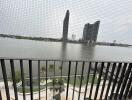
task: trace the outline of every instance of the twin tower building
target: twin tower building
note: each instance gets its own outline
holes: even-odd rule
[[[82,40],[82,41],[87,42],[96,42],[99,28],[100,21],[96,21],[96,22],[92,24],[88,23],[84,25],[83,33]],[[62,39],[64,42],[68,40],[68,33],[69,19],[69,14],[70,16],[69,10],[67,10],[63,23],[63,35]]]

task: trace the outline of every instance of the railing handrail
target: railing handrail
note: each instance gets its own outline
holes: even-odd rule
[[[41,81],[40,70],[44,70],[44,75],[43,77],[45,81],[44,83],[45,85],[45,94],[46,100],[48,100],[48,87],[51,85],[53,88],[53,96],[54,98],[55,94],[54,92],[56,84],[60,85],[59,92],[60,94],[62,90],[61,84],[65,84],[66,85],[65,89],[63,89],[66,93],[65,98],[66,96],[66,100],[68,100],[69,96],[69,95],[72,96],[72,100],[74,100],[74,92],[75,87],[78,86],[79,91],[78,93],[78,97],[75,97],[76,99],[80,100],[80,98],[87,98],[97,100],[95,99],[100,98],[100,100],[105,99],[105,100],[115,98],[115,100],[118,98],[121,100],[121,98],[131,98],[132,94],[131,95],[132,87],[131,85],[132,81],[132,62],[118,61],[90,60],[81,60],[61,59],[55,59],[35,58],[20,58],[4,57],[0,57],[0,61],[5,87],[6,93],[6,97],[10,100],[10,93],[8,83],[8,76],[9,76],[6,71],[6,61],[9,61],[11,70],[11,74],[12,78],[15,96],[15,99],[18,100],[18,94],[17,90],[18,90],[16,82],[15,63],[15,61],[18,61],[20,69],[21,79],[22,83],[23,99],[25,100],[26,97],[25,92],[25,79],[27,78],[27,74],[25,77],[24,72],[24,65],[26,65],[22,63],[25,61],[28,61],[28,69],[29,75],[28,80],[29,78],[27,85],[31,87],[29,88],[31,100],[33,100],[33,86],[34,80],[37,76],[38,80],[36,82],[39,89],[39,100],[40,100],[40,89],[41,91],[40,83]],[[34,77],[33,72],[33,65],[32,67],[33,62],[36,62],[37,66],[38,72],[36,77]],[[52,66],[49,66],[49,62],[52,62],[53,66],[52,67],[52,74],[54,75],[50,75],[49,70],[50,72],[49,68]],[[90,82],[90,89],[89,96],[87,96],[87,88],[89,84]],[[60,67],[58,67],[60,71],[56,71],[57,62],[59,62]],[[45,63],[43,69],[40,69],[40,66],[44,63]],[[67,63],[66,70],[64,64],[64,63]],[[73,90],[73,94],[69,94],[69,90],[71,93]],[[98,92],[99,89],[101,92],[101,94],[99,93]],[[48,82],[51,81],[51,82],[49,86]],[[84,94],[81,94],[84,89]],[[94,84],[96,84],[96,88],[95,89]],[[106,84],[107,86],[106,91],[105,88]],[[93,91],[94,92],[94,96],[92,96]],[[61,73],[65,70],[64,74]],[[72,88],[74,89],[70,91],[71,87]],[[48,78],[52,78],[49,81]],[[98,97],[98,93],[100,96],[101,97]],[[71,66],[74,64],[74,67]],[[105,93],[104,97],[103,93]],[[72,86],[69,85],[72,84]],[[116,92],[113,91],[117,90],[116,91]],[[83,89],[82,88],[83,85]]]
[[[96,60],[90,59],[85,60],[81,59],[83,60],[77,59],[57,59],[43,58],[29,58],[19,57],[21,58],[13,57],[0,57],[0,59],[8,60],[12,59],[13,60],[26,60],[39,61],[58,61],[69,62],[67,61],[76,62],[100,62],[98,63],[104,62],[117,63],[132,63],[132,61],[125,61],[111,60],[98,60],[94,59]]]

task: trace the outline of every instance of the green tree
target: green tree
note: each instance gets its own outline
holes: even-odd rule
[[[61,93],[64,89],[64,83],[62,78],[60,78],[59,77],[58,82],[59,87],[56,89],[60,92],[58,93],[60,98],[61,98]]]
[[[57,80],[58,79],[54,78],[53,77],[52,82],[54,85],[57,84]]]
[[[52,64],[50,65],[49,66],[49,70],[52,72],[54,69],[54,65]]]
[[[16,70],[15,73],[15,78],[17,84],[21,79],[21,74],[20,70]],[[11,75],[12,77],[12,72]]]
[[[59,78],[58,81],[58,85],[63,86],[64,84],[63,79]]]
[[[15,73],[16,82],[19,82],[21,79],[21,74],[20,70],[17,70]]]
[[[64,89],[64,83],[62,79],[60,77],[59,79],[53,78],[52,81],[54,85],[54,86],[49,89],[54,91],[53,92],[57,91],[55,92],[59,91],[58,94],[57,94],[52,98],[55,98],[57,100],[61,100],[61,96],[60,95],[61,93]]]
[[[57,80],[58,79],[54,78],[52,80],[53,85],[50,87],[50,91],[53,90],[53,94],[55,94],[55,91],[57,91],[56,87],[57,81]],[[53,98],[54,98],[54,97],[53,96]]]
[[[43,65],[41,68],[42,77],[43,76],[44,77],[46,73],[46,69]]]
[[[61,71],[62,70],[62,66],[59,66],[59,70]]]

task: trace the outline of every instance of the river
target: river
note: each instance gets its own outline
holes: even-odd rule
[[[18,58],[38,58],[51,59],[62,59],[79,60],[93,60],[118,61],[132,61],[132,48],[125,47],[107,46],[91,46],[83,44],[61,43],[63,42],[49,42],[39,41],[15,39],[4,38],[0,38],[0,57]],[[9,69],[9,62],[7,62],[7,67],[5,68]],[[0,70],[0,76],[2,75],[1,72],[1,67]],[[10,75],[10,73],[8,70],[8,75]],[[36,67],[33,68],[35,68],[34,72],[36,71]],[[38,66],[36,65],[34,64],[34,66]],[[27,72],[28,74],[28,71]]]

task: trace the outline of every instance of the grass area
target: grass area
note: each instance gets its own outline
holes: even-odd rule
[[[30,91],[30,81],[29,80],[25,80],[25,93],[29,93]],[[33,92],[39,91],[38,82],[38,80],[33,80]],[[17,87],[17,91],[21,93],[23,92],[22,88],[22,84],[21,86]],[[47,87],[51,86],[53,86],[53,83],[54,82],[48,82],[47,85]],[[40,90],[47,88],[46,87],[45,85],[40,85]],[[54,84],[56,86],[61,86],[59,84],[61,84],[63,85],[63,83],[60,83],[58,84],[56,81]],[[53,87],[49,87],[51,88]]]
[[[17,91],[21,93],[23,92],[22,87],[23,86],[21,86],[17,88]],[[33,86],[33,92],[35,92],[39,90],[38,86]],[[30,87],[25,87],[25,93],[31,92],[30,91]],[[46,87],[40,87],[40,90],[44,89]]]
[[[31,92],[30,91],[30,84],[29,80],[25,80],[25,93]],[[35,92],[39,90],[38,85],[38,80],[33,80],[33,92]],[[80,85],[81,80],[81,76],[77,76],[76,78],[76,82],[75,86],[79,87]],[[83,76],[82,81],[82,86],[86,84],[87,78],[87,76]],[[74,81],[75,81],[74,77],[71,77],[69,83],[69,84],[74,85]],[[90,74],[88,83],[92,83],[93,75],[91,75]],[[19,93],[20,91],[22,94],[23,90],[22,92],[22,86],[20,86],[17,88]],[[97,78],[95,75],[94,84],[97,84],[98,79]],[[67,78],[62,78],[63,82],[66,83],[67,83]],[[50,82],[46,85],[49,86],[53,86],[53,82]],[[45,88],[44,84],[43,86],[40,86],[40,90],[45,89]],[[58,83],[55,82],[55,85],[57,85]],[[62,79],[60,78],[55,78],[58,79]],[[64,83],[59,83],[59,84],[63,84]]]
[[[25,81],[25,93],[31,92],[30,91],[30,81],[27,79],[23,80]],[[35,92],[39,90],[38,84],[38,80],[33,80],[32,85],[33,83],[33,92]],[[17,87],[18,92],[22,92],[21,93],[23,92],[22,88],[22,84],[21,86]],[[44,86],[40,86],[40,90],[44,89],[46,87]]]
[[[76,85],[74,86],[78,86],[76,87],[80,86],[81,78],[82,77],[78,76],[76,78]],[[87,78],[87,76],[84,76],[82,79],[82,86],[86,84]],[[71,77],[69,83],[69,84],[74,85],[74,77]],[[91,75],[90,74],[88,83],[92,83],[92,81],[93,75]],[[94,82],[94,84],[97,84],[98,79],[96,78],[98,77],[95,77]],[[64,78],[63,81],[64,79],[64,83],[67,83],[67,79]]]

